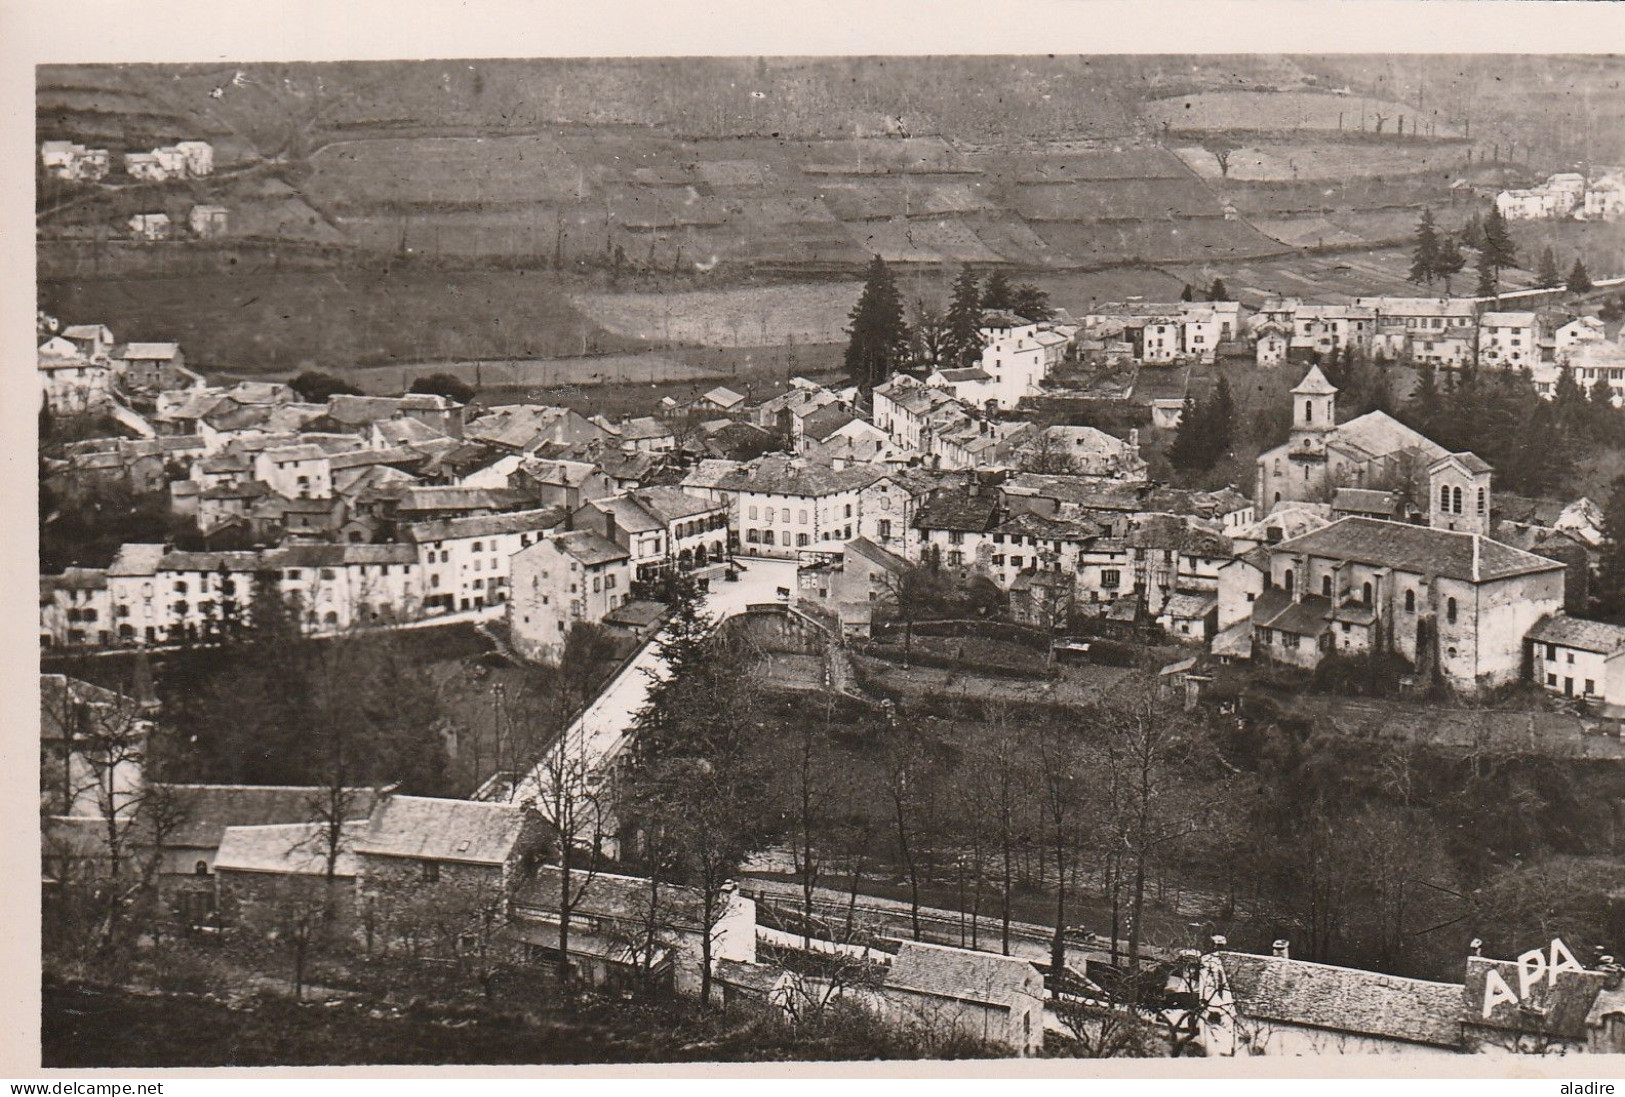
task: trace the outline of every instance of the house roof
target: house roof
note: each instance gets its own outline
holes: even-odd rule
[[[899,574],[911,567],[907,560],[864,537],[857,537],[845,543],[844,550],[846,554],[859,556],[894,574]]]
[[[316,786],[174,785],[156,786],[165,790],[177,809],[178,823],[165,837],[164,846],[172,848],[215,848],[219,846],[228,827],[310,822],[328,791]],[[358,819],[364,818],[372,811],[376,796],[374,789],[357,787],[346,790],[348,810]]]
[[[122,355],[125,359],[154,360],[172,360],[179,352],[179,347],[177,343],[171,342],[163,343],[131,343],[126,346]]]
[[[1523,327],[1533,325],[1536,321],[1536,313],[1532,311],[1510,311],[1506,312],[1484,312],[1479,319],[1482,327]]]
[[[609,623],[634,628],[646,628],[657,623],[668,613],[670,608],[665,603],[649,600],[639,600],[626,603],[605,616],[604,620]]]
[[[673,433],[668,425],[653,417],[637,417],[616,425],[614,429],[622,439],[632,441],[657,439],[671,437]]]
[[[641,922],[649,917],[651,880],[597,871],[588,880],[578,869],[571,882],[572,893],[580,888],[580,896],[572,910],[572,916],[607,919],[625,922]],[[662,923],[668,927],[698,930],[704,925],[704,903],[698,890],[681,885],[662,883],[659,887],[657,911]],[[544,865],[516,889],[512,904],[522,913],[526,910],[556,915],[561,905],[562,870],[554,866]],[[722,914],[724,903],[714,907],[716,913]]]
[[[1459,464],[1471,473],[1479,473],[1492,472],[1493,468],[1485,461],[1469,450],[1447,454],[1434,460],[1429,466],[1429,472],[1433,471],[1448,463],[1454,462]]]
[[[1474,534],[1356,516],[1352,516],[1274,546],[1274,552],[1297,552],[1394,568],[1425,575],[1435,574],[1470,582],[1489,582],[1529,574],[1562,569],[1564,565]]]
[[[965,368],[940,369],[936,371],[938,376],[950,383],[960,383],[983,382],[992,380],[992,376],[979,367],[969,367]]]
[[[1326,630],[1333,610],[1331,600],[1318,595],[1307,595],[1300,601],[1294,601],[1291,595],[1279,588],[1271,588],[1261,592],[1253,604],[1252,621],[1255,626],[1271,628],[1301,636],[1316,637]]]
[[[1019,995],[1043,994],[1034,988],[1036,970],[1028,960],[993,953],[914,941],[904,941],[887,971],[884,986],[890,990],[911,991],[1010,1009]]]
[[[591,566],[629,558],[629,553],[618,545],[590,531],[578,530],[554,535],[551,539],[559,550],[575,558],[582,563]]]
[[[1280,957],[1224,952],[1217,953],[1239,1013],[1252,1018],[1440,1047],[1460,1046],[1463,985],[1431,982]]]
[[[1163,611],[1168,617],[1193,619],[1201,618],[1217,607],[1217,594],[1213,591],[1199,593],[1177,593],[1171,596],[1165,604]]]
[[[683,478],[680,485],[686,488],[716,488],[742,466],[740,462],[718,458],[706,458],[698,462]]]
[[[743,401],[745,397],[723,386],[719,386],[705,393],[702,398],[725,410],[730,409]]]
[[[635,488],[631,495],[638,504],[661,520],[668,524],[700,514],[715,512],[723,506],[719,503],[684,491],[680,488],[666,485]]]
[[[720,490],[811,497],[858,490],[885,476],[884,470],[865,465],[850,466],[841,470],[781,456],[768,456],[737,468],[719,479],[713,486]]]
[[[130,577],[151,575],[155,573],[166,549],[166,545],[158,544],[127,543],[121,545],[107,572],[108,577]]]
[[[1528,634],[1530,641],[1553,644],[1610,656],[1625,649],[1625,626],[1563,615],[1543,617]]]
[[[1393,515],[1396,510],[1396,499],[1395,492],[1345,487],[1335,490],[1332,506],[1333,510],[1376,515]]]
[[[326,876],[329,835],[323,824],[311,822],[226,827],[214,860],[214,871],[233,871],[291,875]],[[350,847],[366,825],[364,819],[341,824],[333,868],[336,877],[353,877],[357,875],[358,859]]]
[[[1517,962],[1470,955],[1467,965],[1462,1001],[1471,1025],[1516,1032],[1537,1034],[1584,1042],[1590,1028],[1600,1026],[1605,1015],[1625,1012],[1625,989],[1607,990],[1603,972],[1563,970],[1555,974],[1555,981],[1539,978],[1519,1002],[1496,1001],[1486,1018],[1482,1010],[1487,1001],[1485,984],[1491,971],[1497,972],[1509,988],[1521,987]]]
[[[584,505],[583,510],[590,509],[612,517],[619,528],[630,533],[652,532],[665,528],[665,523],[628,494],[622,494],[589,501]]]
[[[563,507],[554,506],[486,515],[477,515],[410,523],[401,527],[398,536],[404,542],[416,544],[462,538],[529,532],[546,532],[556,528],[565,520],[566,512]]]
[[[807,417],[803,425],[803,435],[816,441],[823,441],[840,429],[857,420],[857,416],[844,406],[839,404],[829,404]]]
[[[981,489],[974,495],[967,489],[946,488],[934,493],[919,505],[914,523],[915,528],[967,532],[985,532],[992,529],[997,519],[999,504],[998,494],[990,489]]]
[[[365,830],[355,843],[355,852],[361,855],[403,857],[480,864],[502,864],[511,856],[521,836],[528,809],[515,804],[405,796],[389,796],[380,800],[370,815]]]

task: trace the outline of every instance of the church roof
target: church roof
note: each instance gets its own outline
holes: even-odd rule
[[[1325,376],[1318,365],[1314,365],[1298,385],[1291,391],[1295,394],[1306,395],[1334,395],[1338,390]]]

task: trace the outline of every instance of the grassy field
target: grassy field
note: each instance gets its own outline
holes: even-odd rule
[[[1176,149],[1178,156],[1205,180],[1217,181],[1224,177],[1236,182],[1341,181],[1353,178],[1400,176],[1428,173],[1444,174],[1446,183],[1465,168],[1465,152],[1462,146],[1430,144],[1380,145],[1294,142],[1241,147],[1230,155],[1227,177],[1212,152],[1198,145]]]
[[[337,371],[395,361],[420,362],[476,357],[525,358],[639,351],[641,343],[608,333],[576,310],[555,274],[533,271],[450,271],[419,268],[393,270],[348,268],[334,271],[203,275],[133,280],[106,278],[41,282],[39,306],[70,323],[95,321],[108,324],[120,340],[179,340],[193,366],[242,374],[295,370],[306,365]]]
[[[580,312],[617,336],[660,344],[679,342],[708,346],[767,346],[793,341],[800,344],[843,342],[847,315],[855,305],[861,285],[857,281],[746,287],[722,290],[655,293],[578,293],[570,301]]]
[[[1225,131],[1274,132],[1330,131],[1376,131],[1376,117],[1385,118],[1385,132],[1394,132],[1399,116],[1406,116],[1408,131],[1420,112],[1410,104],[1354,95],[1336,95],[1314,92],[1222,91],[1197,93],[1150,101],[1144,105],[1144,113],[1155,123],[1177,131],[1221,132]],[[1436,120],[1432,132],[1434,137],[1447,138],[1459,136],[1458,128],[1443,120]]]

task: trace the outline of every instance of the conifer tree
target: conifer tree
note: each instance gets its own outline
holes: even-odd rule
[[[1424,209],[1415,233],[1410,270],[1408,279],[1411,283],[1426,285],[1430,290],[1435,278],[1439,275],[1440,243],[1431,207]]]
[[[1549,246],[1543,251],[1539,264],[1537,275],[1537,285],[1542,288],[1555,288],[1562,284],[1562,275],[1558,267],[1553,249]]]
[[[1013,308],[1015,301],[1014,291],[1005,273],[1001,270],[995,269],[988,277],[982,291],[981,298],[982,308],[989,310],[1009,310]]]
[[[1234,424],[1236,408],[1228,376],[1220,375],[1211,408],[1206,412],[1210,422],[1210,456],[1212,460],[1218,460],[1230,452],[1234,438]]]
[[[860,390],[867,391],[886,381],[906,356],[908,337],[901,296],[890,271],[882,258],[876,255],[871,262],[863,291],[850,316],[850,341],[845,354],[845,367],[850,377]]]
[[[1467,262],[1460,244],[1454,236],[1447,233],[1440,237],[1435,272],[1445,282],[1445,295],[1451,295],[1453,278],[1463,270]]]
[[[1194,302],[1194,288],[1187,282],[1183,287],[1179,299],[1182,302]]]
[[[1577,257],[1567,279],[1567,288],[1570,293],[1581,294],[1589,292],[1593,287],[1593,282],[1581,259]]]
[[[1498,292],[1498,278],[1490,251],[1487,247],[1480,250],[1477,267],[1477,282],[1476,291],[1478,296],[1483,297],[1497,296]]]
[[[1209,287],[1207,300],[1217,302],[1226,302],[1230,300],[1226,286],[1222,278],[1215,277]]]
[[[942,358],[946,366],[963,367],[975,364],[980,360],[982,345],[980,332],[982,308],[980,285],[974,273],[967,266],[962,268],[953,285],[952,296],[946,319],[947,330],[944,341]]]
[[[1598,589],[1600,608],[1605,615],[1617,619],[1625,619],[1625,475],[1613,480],[1609,498],[1604,511],[1604,529],[1605,541],[1601,562]]]
[[[1488,255],[1497,288],[1492,293],[1498,293],[1500,277],[1503,270],[1516,264],[1517,250],[1499,210],[1492,206],[1484,220],[1483,237],[1483,253]]]
[[[1020,283],[1015,287],[1012,311],[1030,321],[1040,323],[1050,320],[1055,311],[1050,307],[1048,293],[1033,283]]]
[[[1187,392],[1175,438],[1168,451],[1169,460],[1176,468],[1191,469],[1200,467],[1206,463],[1208,447],[1207,442],[1207,425],[1194,396]]]

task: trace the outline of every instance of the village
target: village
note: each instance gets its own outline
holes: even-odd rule
[[[500,233],[602,323],[607,354],[572,310],[536,352],[520,316],[497,353],[331,354],[272,362],[258,334],[205,354],[188,332],[69,304],[81,275],[216,277],[212,264],[267,263],[278,278],[334,282],[368,265],[429,280],[463,278],[434,218],[496,216],[493,193],[346,194],[343,174],[396,136],[308,140],[334,101],[287,108],[280,149],[230,127],[39,143],[40,224],[67,284],[37,307],[41,899],[49,1057],[69,1065],[257,1065],[299,1043],[309,1062],[537,1062],[808,1059],[1577,1056],[1625,1052],[1625,277],[1598,264],[1625,211],[1625,168],[1587,162],[1537,172],[1467,126],[1436,186],[1362,217],[1420,210],[1398,275],[1357,250],[1313,194],[1296,228],[1234,203],[1246,186],[1298,188],[1302,148],[1282,153],[1287,176],[1248,179],[1300,125],[1156,136],[1002,155],[904,132],[809,140],[797,157],[598,164],[586,152],[658,137],[559,128],[495,138],[560,148],[545,241]],[[755,206],[802,233],[784,248],[829,267],[798,283],[686,255],[700,289],[664,297],[663,343],[625,333],[685,272],[685,243]],[[867,266],[836,345],[762,313],[760,348],[682,309],[708,293],[824,301],[854,246]],[[1143,264],[1126,228],[1119,256],[1091,241],[1135,220],[1089,191],[1113,183],[1173,195],[1158,233],[1275,234],[1229,261]],[[1369,100],[1293,80],[1248,94],[1336,107],[1335,146],[1355,159],[1413,152]],[[914,231],[945,210],[986,231],[968,255],[901,276]],[[1042,261],[1009,262],[976,177],[986,169],[1027,232],[1000,230]],[[209,106],[259,93],[245,69],[189,74]],[[253,1030],[229,1064],[182,1027]],[[557,367],[567,385],[518,385],[526,359]],[[462,129],[400,174],[455,162]],[[645,374],[607,364],[622,345],[662,360]],[[298,73],[263,94],[301,100]],[[363,260],[345,250],[375,235],[387,246]]]

